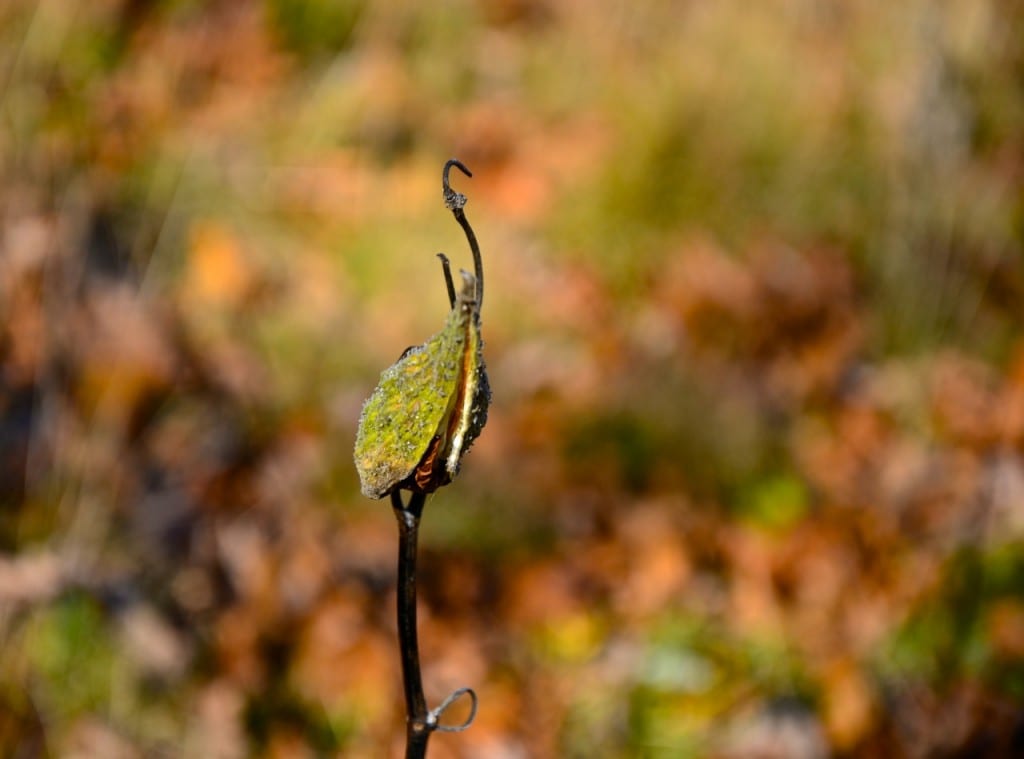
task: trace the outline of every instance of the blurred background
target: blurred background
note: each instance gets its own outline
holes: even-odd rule
[[[389,505],[361,497],[351,453],[360,407],[386,366],[441,327],[448,305],[436,252],[469,269],[466,241],[441,200],[440,170],[451,155],[463,159],[476,176],[452,175],[484,250],[487,290],[483,328],[494,399],[489,423],[455,482],[427,503],[421,540],[421,640],[428,702],[466,684],[480,693],[480,715],[467,733],[434,737],[430,757],[967,757],[1024,755],[1024,12],[1016,0],[626,2],[279,0],[259,2],[8,0],[0,14],[0,756],[376,757],[400,754],[405,726],[393,616],[397,532]]]

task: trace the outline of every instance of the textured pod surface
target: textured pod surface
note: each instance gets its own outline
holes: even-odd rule
[[[399,488],[428,493],[447,483],[457,474],[461,458],[486,422],[490,394],[483,361],[478,309],[475,297],[475,277],[462,271],[463,287],[443,329],[421,346],[409,350],[400,360],[383,372],[378,386],[364,405],[357,435],[354,456],[363,494],[372,498],[380,498]]]

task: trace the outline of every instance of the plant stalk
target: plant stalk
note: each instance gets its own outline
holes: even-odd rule
[[[398,586],[397,601],[397,623],[402,667],[407,726],[406,759],[423,759],[426,755],[428,740],[434,727],[427,708],[421,677],[417,631],[417,609],[416,566],[419,523],[426,497],[423,493],[412,493],[408,504],[403,503],[399,490],[391,494],[392,505],[399,527]]]

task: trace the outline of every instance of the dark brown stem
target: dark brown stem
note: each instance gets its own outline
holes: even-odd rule
[[[437,253],[438,257],[441,261],[446,285],[447,292],[450,304],[450,308],[454,308],[456,300],[456,293],[450,267],[450,261],[444,253]]]
[[[427,746],[434,724],[426,705],[421,676],[418,645],[416,603],[417,598],[416,579],[416,566],[419,523],[426,496],[421,493],[412,493],[408,504],[403,504],[400,492],[396,490],[391,493],[392,506],[399,525],[399,539],[397,619],[407,720],[407,734],[406,759],[423,759],[426,755]]]
[[[482,258],[478,242],[465,214],[463,209],[467,201],[466,196],[451,189],[449,182],[449,169],[454,166],[461,170],[466,176],[472,177],[470,170],[457,159],[449,159],[444,166],[442,179],[445,204],[453,213],[457,221],[463,229],[472,252],[476,279],[476,294],[477,308],[482,309],[484,285]]]

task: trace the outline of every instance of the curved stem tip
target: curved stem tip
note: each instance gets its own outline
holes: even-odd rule
[[[445,163],[442,175],[442,181],[445,205],[451,211],[462,228],[469,244],[473,256],[476,281],[476,297],[478,313],[482,307],[484,287],[484,282],[481,252],[475,234],[466,217],[463,209],[467,201],[466,196],[453,190],[450,185],[449,174],[451,167],[455,166],[467,176],[472,177],[472,172],[458,159],[452,158]]]

